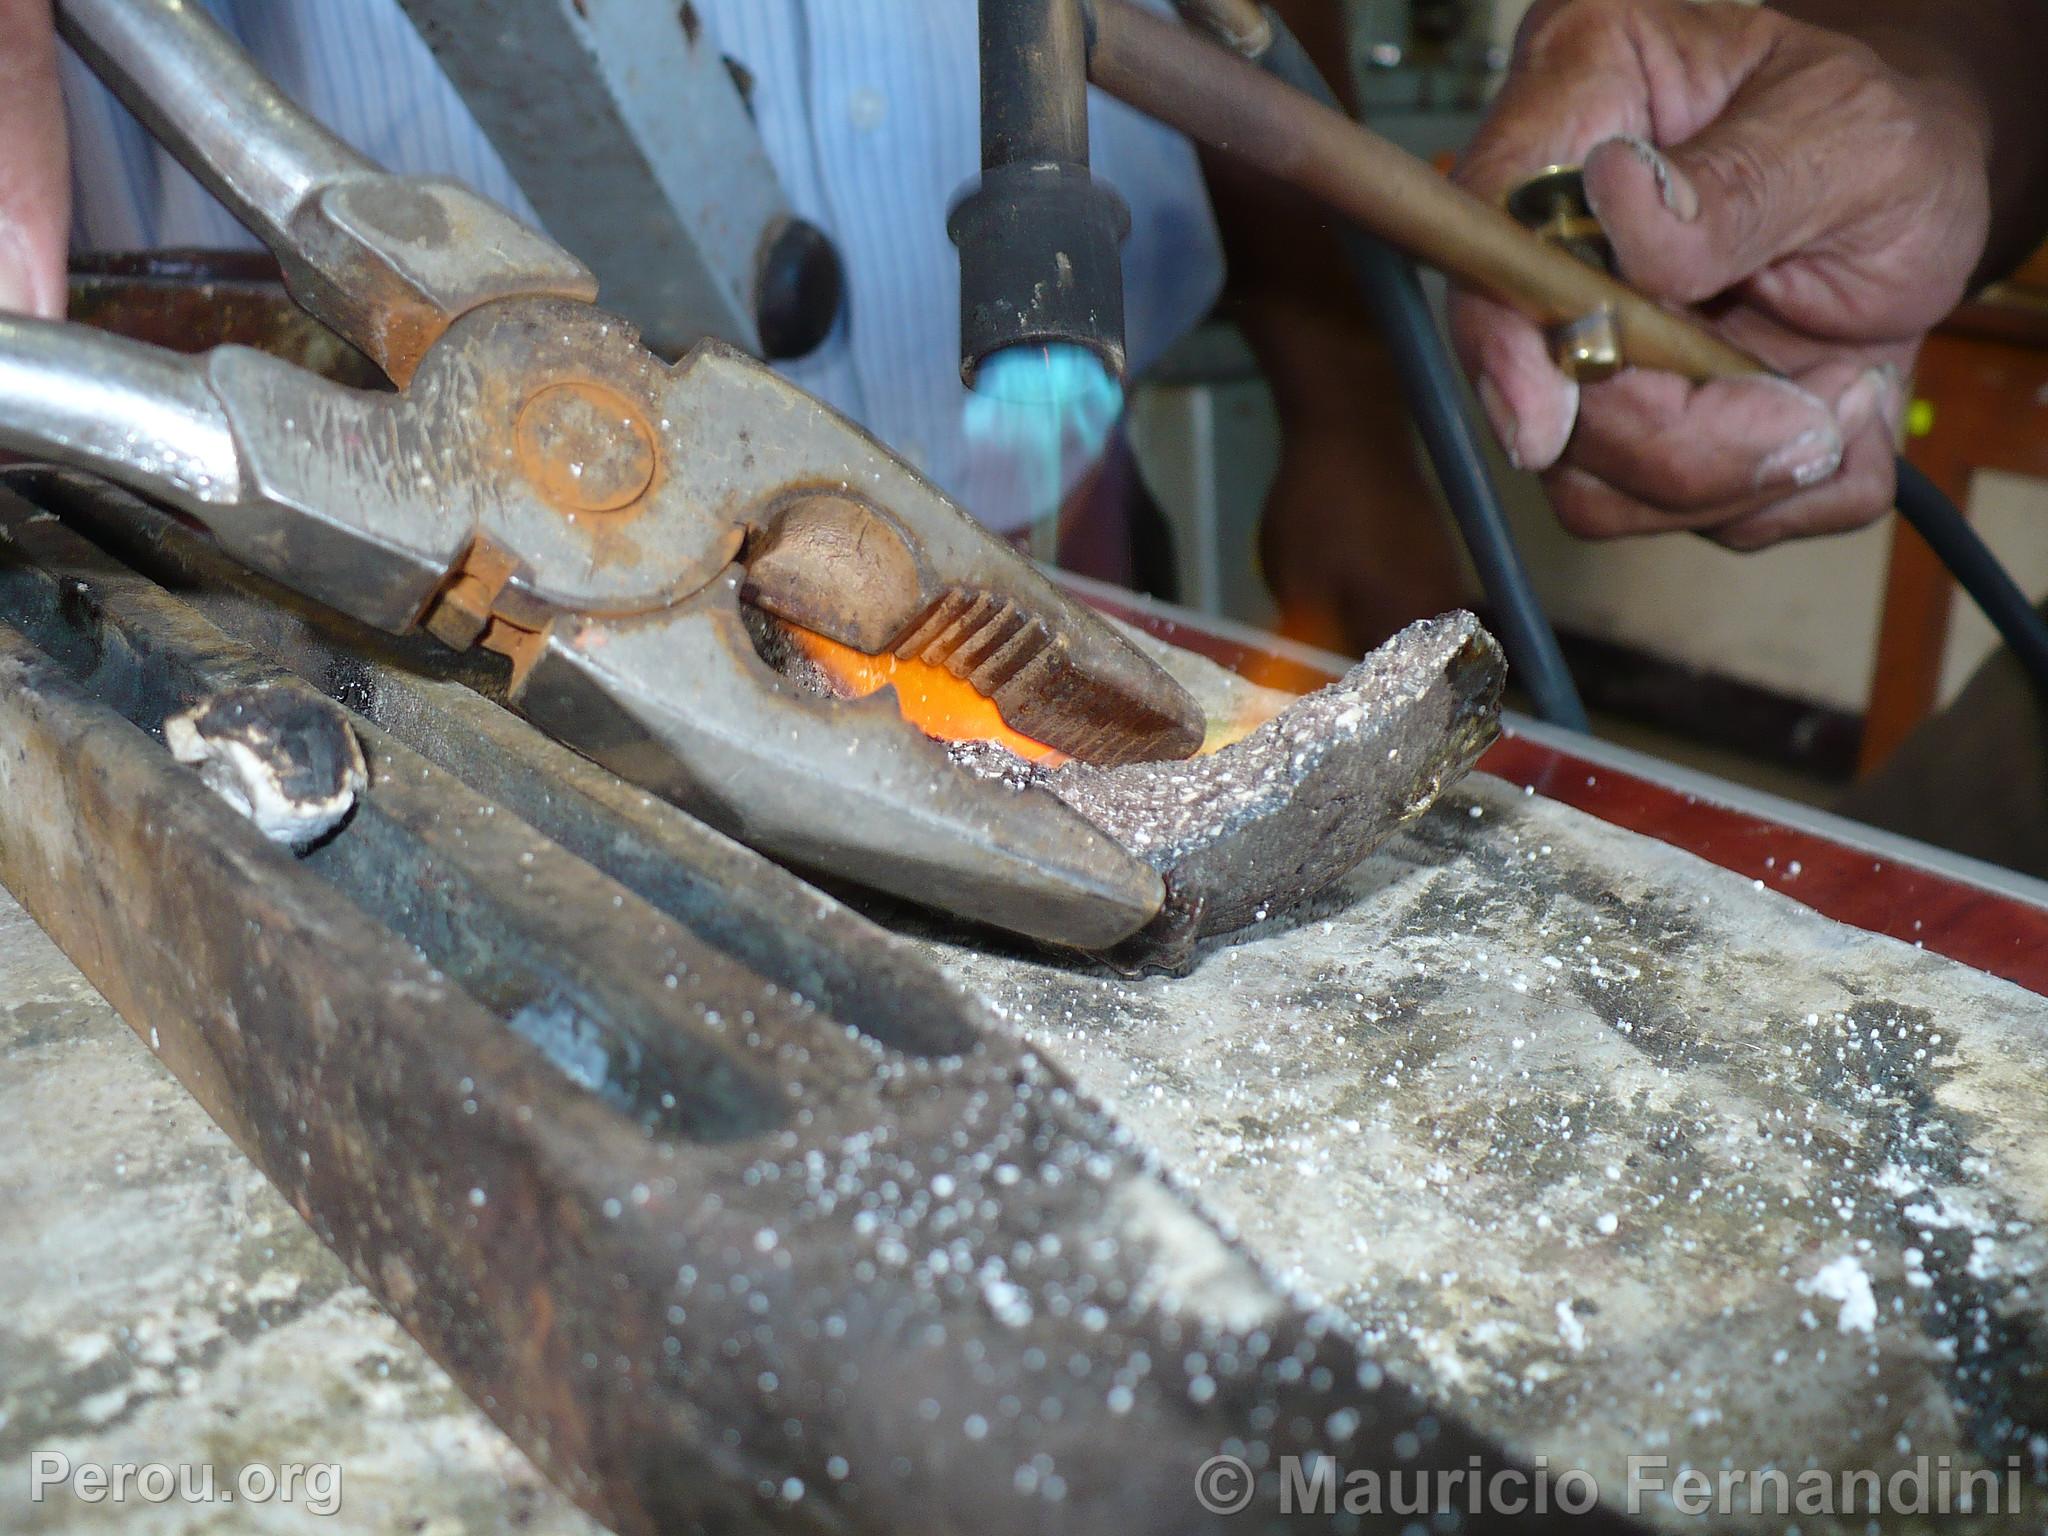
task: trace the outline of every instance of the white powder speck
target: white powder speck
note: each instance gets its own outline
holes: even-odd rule
[[[1576,1316],[1569,1300],[1560,1300],[1555,1307],[1559,1336],[1567,1348],[1576,1354],[1584,1350],[1587,1340],[1584,1326]]]
[[[1802,1295],[1817,1296],[1841,1304],[1836,1329],[1842,1333],[1872,1333],[1877,1316],[1877,1305],[1868,1276],[1855,1256],[1845,1254],[1822,1268],[1809,1280],[1796,1282],[1796,1288]]]

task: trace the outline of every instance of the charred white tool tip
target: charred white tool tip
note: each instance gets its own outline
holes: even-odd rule
[[[225,690],[164,721],[164,736],[176,760],[197,768],[203,780],[273,841],[301,849],[326,835],[346,818],[368,779],[362,750],[339,705],[289,688],[251,687]]]

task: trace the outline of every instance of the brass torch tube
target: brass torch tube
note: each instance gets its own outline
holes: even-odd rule
[[[1669,310],[1525,229],[1509,215],[1449,182],[1431,166],[1346,116],[1292,89],[1241,57],[1124,0],[1088,0],[1094,24],[1088,71],[1098,86],[1144,113],[1305,192],[1421,262],[1519,309],[1546,327],[1570,323],[1605,309],[1612,312],[1625,362],[1703,381],[1766,372],[1762,364],[1684,315]]]

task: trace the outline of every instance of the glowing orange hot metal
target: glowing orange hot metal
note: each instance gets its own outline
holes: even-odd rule
[[[1053,767],[1069,761],[1067,755],[1006,725],[994,703],[942,668],[916,659],[900,659],[890,654],[870,655],[796,625],[783,626],[803,653],[851,697],[865,697],[893,685],[903,717],[928,735],[944,740],[971,740],[992,742],[1029,761]]]

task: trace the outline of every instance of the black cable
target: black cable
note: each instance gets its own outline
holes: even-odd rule
[[[1443,492],[1475,566],[1515,681],[1527,692],[1538,718],[1581,733],[1590,730],[1587,716],[1554,632],[1543,612],[1503,509],[1478,437],[1464,406],[1457,371],[1411,262],[1405,255],[1347,223],[1342,238],[1357,281],[1387,342]],[[1333,108],[1339,105],[1323,76],[1285,24],[1268,8],[1274,40],[1260,62],[1276,77]]]
[[[2048,700],[2048,624],[1961,512],[1927,476],[1902,458],[1897,461],[1896,507],[1900,515],[1919,533],[1994,626],[2030,676],[2044,700]]]

